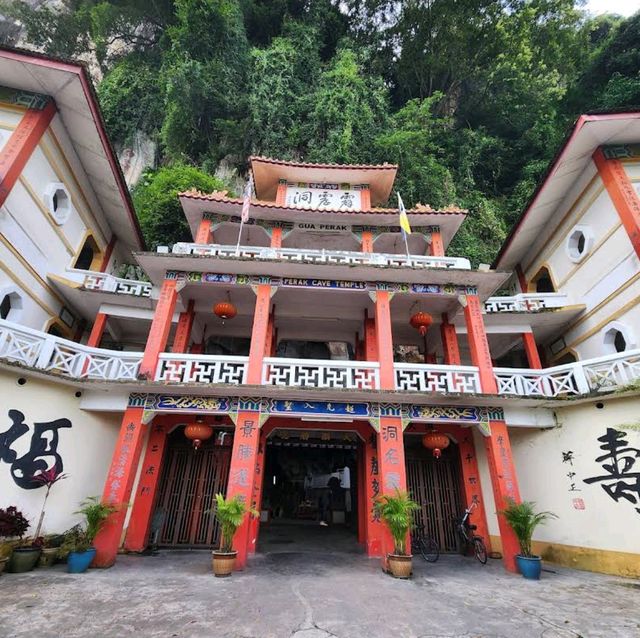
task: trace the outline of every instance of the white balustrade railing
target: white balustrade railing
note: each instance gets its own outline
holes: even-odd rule
[[[395,363],[396,391],[443,393],[481,393],[478,368],[470,366],[458,366]]]
[[[142,353],[117,351],[90,347],[61,338],[5,321],[0,321],[0,359],[73,378],[82,378],[106,380],[133,380],[137,379]]]
[[[281,358],[265,358],[263,362],[263,371],[262,384],[267,385],[278,386],[354,390],[374,390],[379,388],[379,363],[354,361],[293,359]]]
[[[136,280],[122,279],[109,274],[91,271],[80,271],[76,269],[75,272],[84,275],[82,282],[83,287],[88,290],[111,292],[121,294],[146,297],[150,297],[152,290],[152,284],[148,282]]]
[[[93,348],[0,319],[0,360],[77,379],[89,379],[109,381],[137,381],[142,353]],[[494,368],[499,394],[506,396],[560,398],[616,389],[640,379],[640,349],[543,369]],[[264,358],[261,383],[268,386],[354,390],[380,390],[379,362]],[[161,353],[154,381],[182,384],[227,384],[240,385],[245,383],[249,357]],[[402,392],[481,394],[478,368],[470,366],[456,366],[395,363],[396,390]]]
[[[175,244],[172,250],[173,254],[209,256],[213,257],[276,260],[291,262],[319,264],[377,266],[423,268],[463,269],[470,270],[470,261],[464,258],[427,256],[378,253],[367,253],[352,251],[339,251],[308,249],[258,247],[242,246],[238,247],[213,244],[201,244],[180,242]]]
[[[484,309],[486,313],[507,312],[533,312],[553,308],[560,308],[569,305],[568,295],[561,293],[527,293],[506,297],[491,297],[486,300],[484,304]]]
[[[244,383],[248,361],[248,357],[236,356],[208,355],[162,353],[159,358],[158,365],[156,370],[155,381],[161,381],[169,383],[195,383],[218,384],[230,384],[239,385]]]

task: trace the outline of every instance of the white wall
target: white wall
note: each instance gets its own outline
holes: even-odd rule
[[[55,533],[64,531],[81,520],[74,513],[80,501],[87,496],[101,495],[122,418],[122,413],[109,413],[87,412],[80,409],[81,398],[75,397],[76,389],[70,386],[27,378],[27,383],[21,386],[17,384],[18,375],[0,370],[0,433],[6,432],[11,423],[7,413],[11,409],[18,410],[23,413],[30,432],[21,436],[11,447],[20,457],[28,451],[34,422],[47,422],[57,419],[69,419],[72,427],[59,429],[58,452],[62,458],[67,478],[53,486],[48,502],[44,525],[44,533]],[[27,533],[34,533],[36,528],[46,489],[25,490],[17,486],[10,474],[10,464],[0,461],[0,508],[15,505],[27,516],[32,526]]]
[[[604,454],[597,439],[606,434],[607,428],[615,428],[626,433],[628,446],[640,449],[640,398],[611,398],[602,400],[603,409],[596,408],[597,401],[555,409],[559,426],[552,429],[509,428],[509,433],[522,499],[536,502],[538,509],[555,512],[559,518],[539,527],[533,540],[602,550],[640,554],[640,511],[640,495],[635,505],[622,497],[617,503],[598,483],[586,484],[583,479],[607,474],[596,458]],[[487,510],[490,533],[497,536],[498,528],[489,474],[481,436],[477,435],[476,448],[479,461],[483,492]],[[563,461],[563,453],[573,452],[573,462]],[[582,499],[585,509],[577,509],[573,499]],[[640,472],[639,457],[631,471]],[[572,482],[579,491],[571,491]],[[571,472],[576,472],[574,477],[567,476]]]

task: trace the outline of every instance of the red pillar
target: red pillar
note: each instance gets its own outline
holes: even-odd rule
[[[367,253],[374,253],[373,242],[373,233],[370,231],[362,231],[361,251]]]
[[[460,365],[461,361],[456,330],[454,325],[449,323],[447,313],[442,313],[441,332],[444,360],[445,364],[450,365]]]
[[[194,309],[194,301],[189,299],[187,310],[180,314],[176,331],[172,348],[172,352],[177,353],[186,353],[188,350],[193,324],[195,316]]]
[[[7,198],[22,172],[31,156],[50,124],[56,112],[56,103],[52,100],[41,110],[27,109],[16,128],[13,132],[0,152],[0,206],[4,205]]]
[[[444,247],[441,232],[440,230],[436,231],[432,231],[431,235],[430,252],[430,256],[437,256],[441,257],[444,256]]]
[[[258,385],[262,385],[262,371],[263,361],[268,334],[270,314],[270,309],[271,287],[269,284],[260,284],[257,288],[257,294],[251,340],[246,382],[247,384]]]
[[[519,286],[522,293],[528,293],[528,285],[523,269],[519,263],[515,268],[516,275],[518,280]]]
[[[243,411],[238,413],[235,431],[227,492],[227,497],[239,496],[249,507],[253,507],[254,487],[256,479],[255,472],[257,461],[260,433],[259,420],[260,412]],[[233,543],[233,547],[237,552],[236,569],[243,569],[246,564],[249,548],[254,546],[255,540],[251,536],[251,532],[255,528],[250,521],[251,516],[247,515],[236,533]]]
[[[487,338],[484,326],[480,301],[477,295],[467,295],[464,310],[465,319],[467,327],[467,335],[471,354],[472,364],[479,368],[479,375],[481,388],[483,393],[497,394],[497,385],[493,371],[493,367]]]
[[[212,220],[203,218],[200,222],[198,229],[196,234],[195,243],[200,244],[208,244],[212,242],[212,233],[211,229],[212,225]]]
[[[253,489],[252,506],[259,514],[261,510],[262,500],[262,495],[264,484],[264,467],[266,447],[266,433],[263,429],[260,434],[258,449],[256,457],[255,472]],[[255,553],[259,534],[260,522],[259,516],[250,518],[250,532],[248,546],[248,554],[252,555]]]
[[[271,239],[270,248],[282,248],[282,228],[273,228],[271,232]]]
[[[286,193],[287,185],[286,181],[283,181],[278,184],[275,203],[279,206],[284,206],[286,203]]]
[[[371,193],[368,187],[361,190],[361,211],[371,211]],[[366,252],[372,252],[370,251],[363,251]]]
[[[112,236],[106,248],[104,253],[99,271],[102,272],[106,272],[111,257],[117,240],[115,235]]]
[[[376,291],[375,314],[375,319],[376,339],[378,360],[380,364],[380,389],[387,390],[395,390],[395,376],[393,354],[392,326],[391,322],[390,305],[391,297],[389,291]]]
[[[366,485],[365,486],[365,518],[366,548],[368,557],[383,557],[383,545],[384,527],[374,510],[374,504],[377,497],[382,493],[380,481],[381,480],[378,462],[377,445],[377,435],[372,431],[368,439],[365,443],[364,450],[364,465]]]
[[[147,547],[157,488],[159,483],[163,460],[167,442],[168,427],[161,423],[150,425],[150,433],[142,465],[142,471],[137,487],[130,519],[126,534],[124,546],[127,551],[141,552]]]
[[[94,545],[97,551],[94,564],[99,567],[108,567],[114,564],[121,539],[124,523],[138,465],[145,428],[142,422],[143,407],[128,408],[125,412],[107,478],[103,494],[103,501],[111,503],[117,507],[118,511],[110,517],[95,539]]]
[[[506,569],[516,573],[515,556],[520,553],[517,537],[500,512],[508,505],[508,498],[520,503],[520,495],[511,450],[508,432],[506,425],[503,421],[492,421],[490,425],[491,429],[491,436],[484,438],[485,447],[490,473],[496,508],[498,512],[498,522],[502,545],[503,561]]]
[[[593,155],[593,160],[597,168],[598,172],[611,199],[636,253],[640,258],[640,198],[623,165],[619,160],[606,158],[601,148],[598,148]]]
[[[99,347],[108,319],[108,315],[102,312],[98,312],[94,321],[91,332],[88,339],[87,345],[91,347]]]
[[[532,332],[521,333],[528,362],[530,369],[541,369],[542,366],[534,335]]]
[[[366,519],[367,513],[366,500],[366,472],[365,445],[367,444],[362,441],[357,450],[357,521],[358,543],[362,544],[366,544]]]
[[[470,522],[477,526],[477,534],[483,538],[489,552],[490,550],[490,539],[486,515],[486,509],[484,504],[481,486],[479,470],[472,430],[467,428],[466,430],[461,430],[462,436],[458,442],[458,446],[466,504],[468,506],[475,502],[476,506],[473,510],[470,516]]]
[[[139,374],[150,379],[154,378],[159,355],[166,347],[177,299],[177,282],[174,280],[164,280],[159,297],[146,346],[141,363]]]

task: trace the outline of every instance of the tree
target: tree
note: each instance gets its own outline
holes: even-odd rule
[[[154,171],[147,171],[133,191],[133,201],[147,245],[153,250],[159,245],[170,244],[181,241],[192,241],[192,235],[178,199],[178,193],[193,189],[209,192],[223,189],[224,185],[220,180],[194,167],[179,164]]]

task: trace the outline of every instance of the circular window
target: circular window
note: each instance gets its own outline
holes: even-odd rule
[[[580,262],[591,250],[593,242],[593,235],[590,228],[582,226],[576,226],[567,237],[566,250],[569,257],[573,262]]]
[[[631,330],[626,326],[619,322],[612,322],[603,330],[603,341],[604,349],[607,354],[612,354],[624,352],[636,348],[636,344],[634,336]]]
[[[51,183],[46,188],[44,197],[48,208],[53,218],[59,226],[64,224],[67,220],[71,212],[71,199],[63,183]]]

